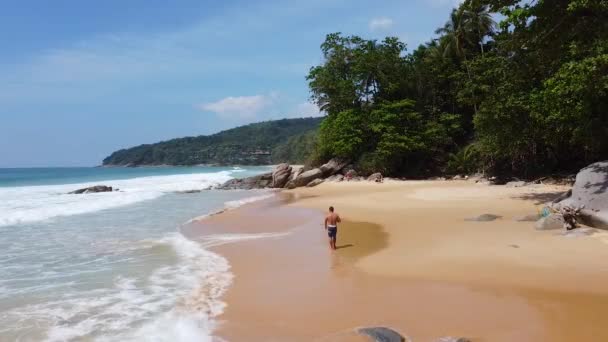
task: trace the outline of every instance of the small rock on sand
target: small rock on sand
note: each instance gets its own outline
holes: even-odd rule
[[[539,219],[539,215],[537,214],[530,214],[528,215],[514,217],[514,220],[520,222],[534,222],[538,220]]]
[[[564,226],[564,219],[562,215],[554,213],[551,214],[545,217],[543,217],[536,222],[535,227],[538,230],[543,230],[562,229]]]
[[[365,328],[361,328],[357,330],[358,333],[370,337],[372,341],[379,342],[407,342],[406,338],[394,330],[386,327],[367,327]]]
[[[476,217],[466,218],[465,221],[485,222],[492,221],[493,221],[502,217],[502,216],[491,214],[483,214]]]
[[[441,337],[443,338],[439,338],[436,342],[471,342],[469,339],[461,337],[457,338],[458,337]]]

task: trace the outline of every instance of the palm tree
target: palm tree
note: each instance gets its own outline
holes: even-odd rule
[[[467,32],[476,32],[476,40],[479,45],[482,56],[484,55],[484,46],[483,41],[485,37],[493,33],[497,23],[492,19],[487,5],[472,5],[467,7],[462,14],[466,17],[465,23]]]

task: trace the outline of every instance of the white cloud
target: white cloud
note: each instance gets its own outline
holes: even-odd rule
[[[373,18],[369,23],[369,27],[371,31],[379,31],[386,30],[390,29],[393,25],[394,23],[392,19],[385,17],[376,17],[378,18]]]
[[[321,112],[317,105],[314,104],[309,102],[304,102],[299,104],[298,104],[293,112],[290,116],[291,117],[314,117],[323,116],[324,114],[325,113]]]
[[[212,112],[224,119],[244,119],[253,118],[264,109],[268,108],[274,101],[277,96],[275,93],[267,95],[239,96],[231,96],[218,100],[218,101],[206,103],[199,105],[200,109],[205,111]]]

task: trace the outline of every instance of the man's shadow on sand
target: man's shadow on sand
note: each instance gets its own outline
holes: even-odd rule
[[[355,247],[354,246],[353,244],[344,244],[346,245],[342,245],[336,246],[336,250],[339,249],[347,248],[351,247]]]

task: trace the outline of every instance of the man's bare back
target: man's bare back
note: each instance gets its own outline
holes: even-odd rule
[[[334,212],[334,208],[330,206],[329,210],[329,214],[325,218],[324,226],[327,231],[329,238],[330,248],[335,251],[336,248],[337,228],[337,224],[341,222],[341,218],[338,214]]]

